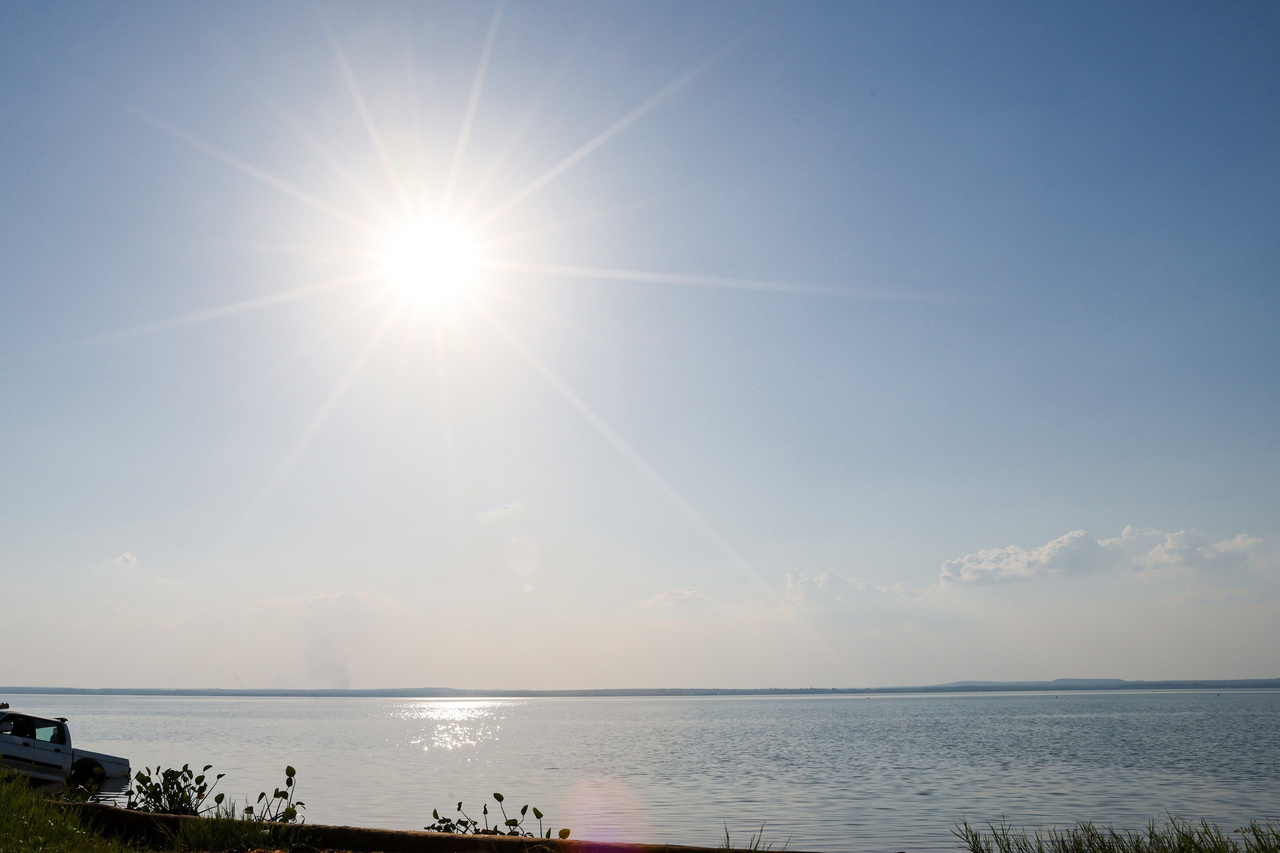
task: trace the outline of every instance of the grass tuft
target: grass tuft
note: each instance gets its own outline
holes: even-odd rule
[[[764,836],[765,824],[761,824],[760,830],[756,833],[750,834],[745,846],[734,847],[726,822],[724,826],[724,838],[722,844],[717,849],[727,851],[740,850],[753,851],[757,853],[765,853],[774,849],[774,841],[764,842]],[[788,849],[790,838],[778,848],[780,853]]]
[[[33,787],[27,779],[0,769],[0,849],[7,853],[46,853],[53,850],[62,853],[129,853],[130,849],[114,841],[104,839],[85,828],[75,814],[50,802],[41,791]]]
[[[175,830],[167,831],[165,848],[177,851],[216,851],[291,848],[299,839],[300,826],[266,822],[243,815],[237,815],[233,803],[218,806],[216,811],[197,820],[182,820]]]
[[[1254,822],[1228,833],[1203,819],[1198,823],[1171,817],[1161,825],[1152,820],[1144,831],[1117,831],[1110,826],[1100,828],[1089,822],[1082,822],[1070,828],[1055,828],[1030,833],[1006,823],[988,824],[985,832],[964,821],[953,830],[962,847],[972,853],[1280,853],[1280,826],[1267,822]]]

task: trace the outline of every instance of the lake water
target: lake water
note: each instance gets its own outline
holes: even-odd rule
[[[550,827],[569,826],[575,838],[715,845],[727,828],[741,842],[765,823],[765,840],[797,850],[842,851],[958,850],[949,830],[962,818],[1043,827],[1085,819],[1133,829],[1168,813],[1234,827],[1255,819],[1280,819],[1280,693],[1269,691],[915,695],[821,697],[465,699],[305,698],[195,698],[31,695],[6,697],[18,711],[69,717],[76,744],[129,757],[134,768],[206,763],[227,774],[218,787],[242,802],[283,783],[285,764],[295,765],[309,822],[421,830],[435,807],[451,815],[459,799],[474,818],[494,790],[504,793],[509,807],[532,803],[548,815]]]

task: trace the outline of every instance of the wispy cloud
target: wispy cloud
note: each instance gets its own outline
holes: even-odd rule
[[[371,605],[380,606],[394,605],[394,599],[372,590],[351,589],[330,593],[316,593],[294,597],[280,597],[258,601],[250,605],[250,609],[262,609],[285,610],[296,612],[313,612],[338,608],[357,608]]]
[[[648,607],[666,607],[696,604],[700,605],[710,602],[707,595],[693,587],[686,587],[678,589],[665,591],[641,602],[641,606]]]

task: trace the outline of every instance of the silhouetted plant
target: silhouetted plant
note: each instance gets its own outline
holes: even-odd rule
[[[503,794],[494,792],[493,796],[502,814],[502,823],[496,821],[493,827],[489,827],[487,803],[482,808],[483,827],[464,812],[462,802],[457,803],[456,812],[462,816],[456,819],[441,817],[435,808],[432,813],[435,822],[423,828],[428,831],[458,834],[515,836],[533,838],[552,838],[552,829],[546,829],[544,835],[542,821],[544,814],[536,807],[532,807],[532,814],[538,822],[538,833],[524,829],[523,823],[531,807],[527,804],[520,809],[520,818],[510,818],[505,811]],[[561,828],[558,833],[559,839],[567,839],[570,834],[569,828]]]
[[[284,788],[276,788],[270,797],[265,791],[260,793],[255,804],[246,806],[242,812],[250,820],[286,823],[305,822],[304,818],[300,820],[299,810],[305,808],[305,803],[294,800],[295,794],[296,770],[291,766],[285,766],[286,779]]]
[[[217,774],[211,786],[206,780],[206,773],[213,765],[206,765],[198,775],[185,763],[181,769],[162,769],[159,765],[153,773],[150,767],[137,773],[131,781],[127,797],[127,808],[140,811],[164,814],[185,815],[200,815],[212,810],[222,803],[225,795],[220,792],[210,800],[208,795],[225,774]]]

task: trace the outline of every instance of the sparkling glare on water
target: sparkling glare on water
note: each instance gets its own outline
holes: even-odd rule
[[[424,750],[431,747],[447,749],[475,746],[482,741],[494,738],[502,726],[492,724],[491,719],[502,706],[500,701],[453,700],[447,701],[418,701],[408,703],[393,714],[411,723],[421,720],[435,720],[434,730],[430,734],[410,741],[414,745],[423,744]]]
[[[434,808],[450,811],[460,799],[475,818],[492,791],[501,791],[516,808],[528,802],[548,814],[550,827],[569,826],[576,838],[715,845],[727,829],[741,841],[765,823],[765,840],[794,850],[875,851],[959,849],[949,831],[962,817],[976,823],[1005,819],[1029,827],[1092,820],[1132,829],[1169,813],[1234,827],[1255,819],[1280,819],[1280,692],[1246,691],[1218,694],[1212,692],[920,695],[837,697],[629,698],[446,700],[347,698],[192,698],[40,695],[7,697],[17,710],[70,717],[76,744],[129,756],[134,767],[208,763],[227,775],[218,788],[241,801],[282,783],[285,764],[294,764],[309,822],[421,830]]]

